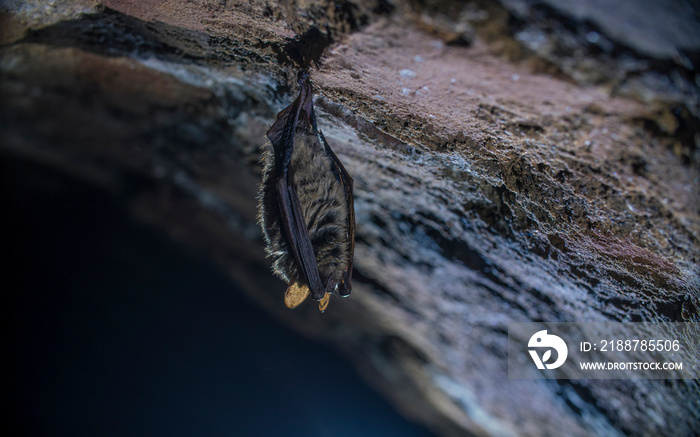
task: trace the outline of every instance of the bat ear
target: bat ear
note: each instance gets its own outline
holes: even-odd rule
[[[288,287],[285,293],[285,304],[288,308],[293,309],[299,305],[308,297],[310,293],[309,289],[307,285],[296,282]]]
[[[324,296],[324,297],[319,300],[319,310],[324,313],[328,306],[330,298],[330,293],[326,292]]]

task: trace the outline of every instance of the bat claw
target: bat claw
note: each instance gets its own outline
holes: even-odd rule
[[[324,297],[319,300],[319,308],[320,312],[325,312],[328,306],[330,298],[330,293],[326,292],[324,296]]]

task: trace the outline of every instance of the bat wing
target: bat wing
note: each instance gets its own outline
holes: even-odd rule
[[[298,127],[305,126],[315,131],[315,116],[313,110],[313,95],[311,85],[308,80],[308,75],[305,73],[300,76],[300,93],[293,103],[278,113],[276,121],[271,127],[266,134],[274,148],[275,162],[274,176],[278,178],[287,173],[293,149],[295,131]]]
[[[292,254],[297,262],[313,297],[317,300],[323,297],[324,289],[320,277],[314,251],[310,239],[309,234],[298,197],[293,185],[284,176],[279,179],[277,186],[278,201],[282,217],[282,221]]]
[[[319,130],[319,135],[329,156],[333,163],[335,171],[343,187],[345,200],[348,210],[347,236],[350,248],[349,247],[346,270],[344,273],[342,282],[338,286],[338,293],[342,296],[348,296],[351,292],[351,284],[353,265],[355,237],[355,216],[354,209],[353,188],[354,182],[337,156],[331,149],[322,133]]]

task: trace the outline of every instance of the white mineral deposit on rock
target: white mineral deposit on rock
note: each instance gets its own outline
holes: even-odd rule
[[[415,78],[417,76],[415,72],[413,70],[407,69],[403,69],[399,71],[399,74],[403,77],[411,79]]]

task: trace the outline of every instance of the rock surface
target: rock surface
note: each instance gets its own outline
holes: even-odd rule
[[[67,1],[10,2],[0,17],[0,123],[3,133],[0,155],[7,165],[48,166],[81,178],[120,200],[128,211],[220,264],[250,297],[291,327],[341,348],[400,411],[443,435],[544,435],[568,430],[570,435],[689,435],[700,428],[700,388],[695,380],[525,381],[507,380],[507,326],[510,321],[698,321],[700,301],[700,199],[694,101],[692,57],[699,45],[697,39],[679,41],[671,37],[654,47],[621,38],[596,10],[598,1],[583,2],[593,9],[567,9],[570,2],[505,1],[501,4],[439,2],[436,7],[417,2],[300,0],[279,6],[273,2]],[[276,113],[291,102],[298,63],[310,64],[322,131],[355,180],[357,239],[353,296],[332,301],[325,315],[309,304],[288,312],[281,303],[284,285],[272,277],[255,217],[260,147]],[[587,25],[586,39],[604,38],[612,49],[599,57],[585,46],[570,56],[549,56],[531,46],[533,31],[575,47],[579,41],[549,26],[563,16]],[[644,60],[647,77],[679,77],[661,98],[653,79],[631,86],[624,65]],[[547,3],[546,20],[531,19]],[[692,28],[698,21],[676,15]],[[579,75],[583,65],[595,75]]]

